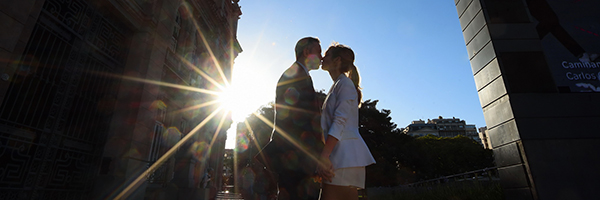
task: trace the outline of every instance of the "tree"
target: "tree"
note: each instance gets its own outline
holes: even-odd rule
[[[366,187],[381,186],[391,186],[403,183],[412,182],[415,178],[412,168],[400,163],[403,157],[407,157],[407,151],[406,145],[415,139],[400,132],[396,124],[392,122],[390,117],[391,111],[386,109],[378,110],[377,107],[378,100],[369,100],[364,101],[359,111],[359,131],[365,141],[377,163],[367,167],[367,180]]]
[[[377,100],[366,100],[359,110],[360,120],[360,133],[367,144],[377,163],[367,167],[367,186],[390,186],[408,183],[476,170],[493,166],[493,151],[485,149],[475,141],[462,135],[452,138],[441,138],[430,135],[416,138],[403,134],[390,119],[391,111],[386,109],[378,110],[376,106],[378,102]]]
[[[377,109],[378,100],[365,100],[359,110],[359,131],[377,163],[367,167],[366,187],[383,186],[392,186],[440,177],[494,166],[492,151],[485,149],[472,139],[462,136],[451,138],[442,138],[429,135],[429,136],[415,138],[402,133],[391,120],[391,111],[386,109]],[[243,167],[250,163],[253,156],[269,141],[273,129],[267,122],[273,122],[274,113],[273,102],[260,108],[257,113],[246,118],[247,123],[238,124],[238,142],[236,150],[238,154],[238,166]],[[324,92],[320,91],[318,100],[323,101],[325,97]]]
[[[261,107],[253,114],[247,117],[244,122],[237,123],[238,128],[237,133],[236,147],[235,151],[238,156],[238,166],[242,167],[245,166],[251,162],[253,157],[269,142],[273,128],[268,122],[272,123],[274,116],[274,106],[273,102]]]
[[[402,162],[412,163],[421,179],[429,179],[481,169],[493,166],[493,151],[482,148],[482,146],[472,139],[460,135],[452,138],[437,137],[432,135],[416,138],[414,142],[410,145],[412,149],[412,160],[407,160]]]

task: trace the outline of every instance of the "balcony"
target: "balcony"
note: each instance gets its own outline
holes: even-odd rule
[[[148,183],[155,185],[157,185],[163,187],[168,183],[168,167],[165,162],[158,167],[157,166],[156,170],[149,174],[148,175],[147,179]],[[152,162],[147,164],[146,169],[150,168],[150,166],[154,163]]]

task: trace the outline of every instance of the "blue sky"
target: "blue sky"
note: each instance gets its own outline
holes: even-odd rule
[[[405,127],[414,120],[436,118],[441,115],[446,118],[457,117],[481,128],[485,124],[455,6],[452,0],[391,1],[325,0],[320,1],[314,0],[291,1],[283,0],[240,0],[242,14],[238,26],[237,37],[244,51],[235,59],[233,81],[233,88],[236,92],[235,98],[239,107],[234,109],[234,120],[243,120],[244,116],[274,99],[276,83],[282,72],[295,61],[293,49],[298,39],[307,36],[319,37],[324,52],[333,41],[350,46],[356,53],[355,65],[359,68],[362,77],[363,99],[379,99],[378,108],[391,110],[392,121],[400,127]],[[314,70],[311,74],[316,89],[327,91],[333,82],[326,71]],[[227,148],[232,148],[234,134],[228,136]]]

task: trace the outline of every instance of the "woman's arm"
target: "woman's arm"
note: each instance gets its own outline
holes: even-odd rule
[[[351,81],[348,79],[340,83],[332,95],[336,95],[336,100],[331,125],[327,131],[327,136],[325,145],[320,157],[319,169],[319,173],[323,179],[330,181],[333,176],[335,175],[333,171],[333,166],[330,159],[330,156],[334,148],[340,140],[342,140],[344,130],[346,126],[346,122],[349,116],[351,116],[358,108],[358,104],[356,103],[357,95],[355,88]]]
[[[330,182],[331,182],[331,178],[335,175],[333,171],[333,166],[331,162],[329,157],[333,149],[336,145],[338,143],[338,139],[330,135],[329,135],[320,157],[320,162],[319,173],[322,178]]]

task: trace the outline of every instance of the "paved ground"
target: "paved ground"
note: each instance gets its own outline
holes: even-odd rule
[[[220,191],[222,192],[219,192],[216,198],[216,200],[243,200],[241,194],[231,193],[227,193],[224,191]]]

